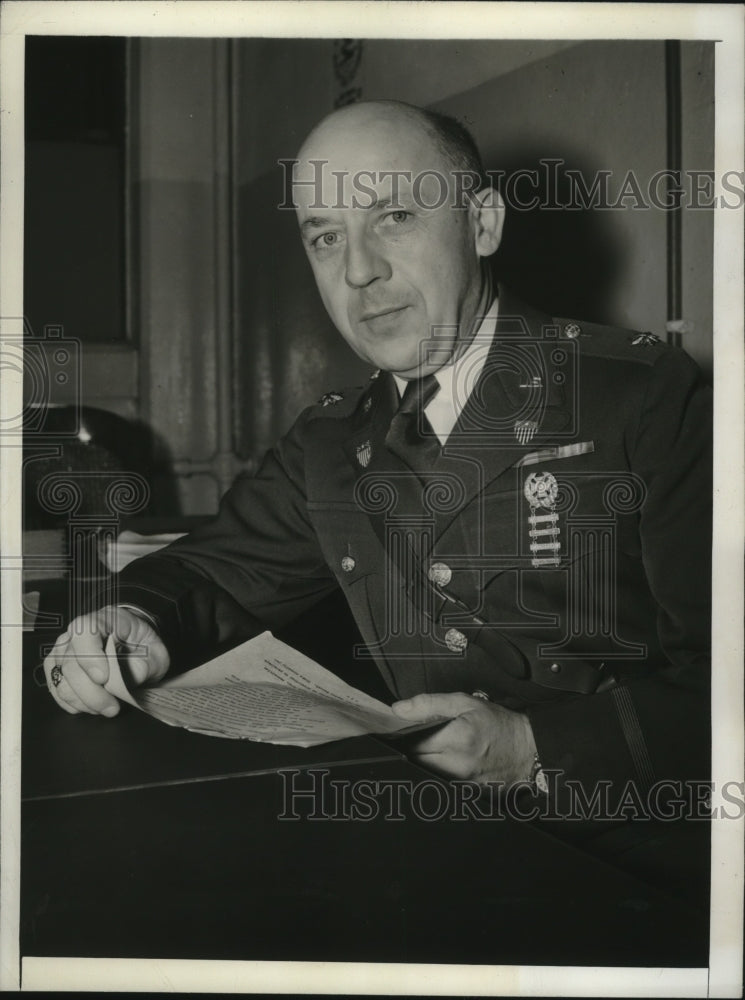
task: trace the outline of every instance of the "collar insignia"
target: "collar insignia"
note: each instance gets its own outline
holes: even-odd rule
[[[660,338],[652,333],[646,332],[645,333],[641,333],[634,337],[631,341],[632,346],[652,346],[660,342]]]
[[[529,443],[538,431],[538,422],[534,420],[515,421],[514,430],[515,436],[519,444],[523,445]]]
[[[344,399],[343,393],[337,392],[327,392],[318,401],[320,405],[324,406],[335,405]]]
[[[372,456],[371,440],[367,440],[356,447],[356,456],[359,463],[363,468],[367,467]]]

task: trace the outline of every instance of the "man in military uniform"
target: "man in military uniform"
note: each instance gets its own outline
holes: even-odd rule
[[[313,131],[299,154],[292,183],[301,235],[325,306],[344,339],[378,371],[365,386],[330,393],[305,411],[265,458],[256,476],[241,476],[224,498],[215,521],[123,571],[118,582],[118,604],[82,616],[61,638],[45,664],[50,691],[65,711],[116,714],[119,705],[103,688],[108,670],[102,651],[109,634],[134,650],[128,662],[135,681],[152,682],[264,627],[278,629],[340,587],[364,639],[363,655],[392,691],[395,711],[412,722],[438,715],[452,720],[413,745],[419,761],[444,775],[484,782],[541,780],[541,768],[581,782],[589,792],[600,781],[647,792],[658,783],[706,777],[708,772],[710,399],[696,367],[685,354],[649,335],[543,315],[492,285],[486,261],[499,245],[505,206],[488,184],[471,137],[450,119],[394,102],[373,102],[337,110]]]

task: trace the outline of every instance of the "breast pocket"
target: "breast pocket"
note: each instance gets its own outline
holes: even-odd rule
[[[575,458],[571,462],[557,461],[516,466],[484,493],[480,507],[469,528],[473,547],[480,557],[484,603],[504,609],[499,613],[511,621],[539,614],[555,621],[557,616],[595,614],[595,604],[608,600],[619,559],[640,558],[639,515],[646,491],[640,479],[625,470],[607,472],[584,468],[587,459]]]

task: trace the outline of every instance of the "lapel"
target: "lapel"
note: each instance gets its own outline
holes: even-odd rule
[[[388,556],[401,570],[407,583],[411,583],[412,575],[406,568],[418,565],[427,555],[436,534],[435,516],[425,504],[425,487],[432,477],[429,473],[423,480],[400,458],[387,449],[385,439],[400,401],[395,381],[390,373],[381,372],[360,402],[343,446],[347,460],[356,479],[355,492],[356,504],[367,516],[381,546]],[[397,535],[397,541],[392,540],[391,531]]]
[[[377,471],[386,468],[388,453],[384,443],[391,420],[399,404],[398,392],[392,375],[387,372],[380,372],[367,391],[363,394],[352,418],[351,426],[342,446],[347,459],[357,478],[369,471]]]

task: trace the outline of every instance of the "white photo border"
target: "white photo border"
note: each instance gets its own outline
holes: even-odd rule
[[[2,2],[0,24],[0,341],[23,332],[23,76],[25,35],[231,36],[299,37],[569,39],[702,39],[716,41],[715,103],[715,178],[745,163],[743,136],[743,7],[723,4],[332,2],[224,2],[120,0],[54,2]],[[712,824],[712,889],[710,955],[708,969],[610,969],[500,966],[496,967],[153,960],[20,958],[19,952],[20,736],[21,676],[21,631],[10,627],[2,633],[1,799],[0,882],[0,989],[47,990],[181,990],[189,992],[317,992],[353,994],[740,996],[743,937],[743,820],[715,819]],[[713,655],[716,664],[713,695],[713,777],[718,790],[724,781],[743,781],[743,592],[741,558],[745,524],[743,516],[743,211],[718,208],[715,215],[714,270],[715,491]],[[4,445],[0,453],[0,552],[21,552],[21,448]],[[20,621],[21,574],[3,562],[0,621]],[[16,372],[0,371],[0,420],[22,410],[22,383]]]

